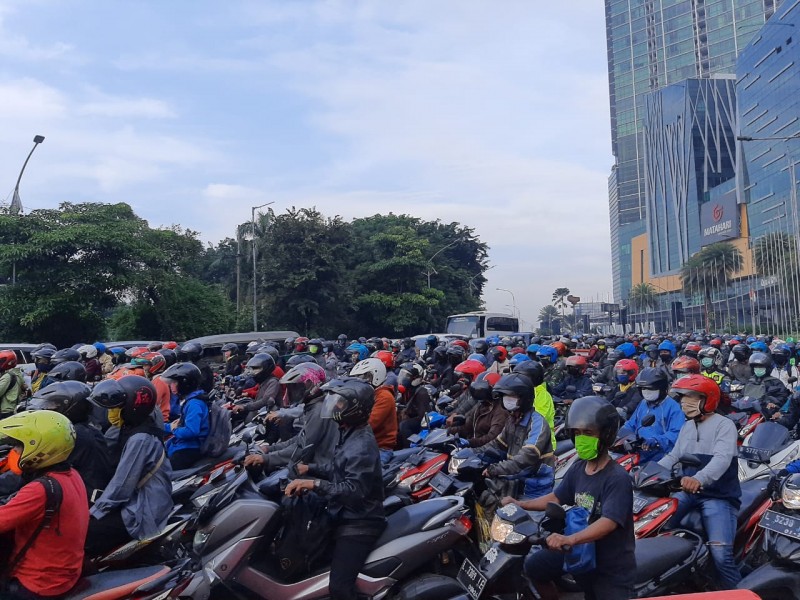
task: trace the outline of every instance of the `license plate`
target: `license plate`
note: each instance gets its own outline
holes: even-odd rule
[[[473,600],[478,600],[488,580],[468,559],[465,559],[457,575],[457,580],[464,588]]]
[[[792,538],[800,540],[800,518],[783,514],[775,511],[768,510],[763,515],[760,522],[761,527]]]
[[[429,484],[431,488],[441,495],[445,495],[453,483],[453,478],[443,472],[439,472],[430,480]]]
[[[643,510],[647,506],[651,503],[652,499],[646,496],[634,494],[633,503],[633,513],[637,514]]]
[[[739,449],[739,457],[746,460],[750,460],[761,463],[770,463],[771,451],[769,450],[757,448],[749,446],[741,446]]]

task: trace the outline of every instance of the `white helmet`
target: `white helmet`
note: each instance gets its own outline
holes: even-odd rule
[[[374,358],[368,358],[357,363],[350,372],[351,376],[363,379],[370,383],[374,387],[378,387],[384,383],[386,379],[387,373],[386,367],[380,359]]]
[[[86,360],[94,358],[97,356],[97,348],[93,345],[83,345],[78,348],[78,351],[82,359]]]

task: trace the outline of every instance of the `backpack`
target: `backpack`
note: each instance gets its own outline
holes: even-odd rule
[[[208,403],[209,413],[209,434],[202,443],[200,448],[201,454],[205,456],[218,457],[222,455],[229,447],[232,433],[232,428],[230,412],[222,408],[218,403],[212,401]]]
[[[311,573],[327,555],[330,544],[332,526],[326,503],[321,497],[315,494],[306,494],[302,496],[284,497],[281,501],[283,512],[282,526],[275,539],[272,548],[273,553],[278,562],[281,576],[287,580],[294,581]]]

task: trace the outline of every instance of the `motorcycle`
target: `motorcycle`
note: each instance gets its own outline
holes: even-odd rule
[[[407,458],[405,462],[397,468],[394,478],[386,487],[388,493],[400,492],[409,496],[412,502],[418,502],[431,496],[433,489],[430,485],[431,479],[445,468],[450,458],[450,452],[454,449],[463,447],[465,441],[443,429],[438,429],[431,432],[421,443],[422,451]]]
[[[740,399],[731,403],[732,412],[726,415],[736,425],[738,433],[738,445],[743,445],[747,437],[753,433],[759,425],[766,420],[761,410],[761,406],[759,402],[750,397],[743,397]]]
[[[638,465],[640,461],[640,452],[645,441],[639,436],[639,432],[642,428],[649,427],[654,424],[656,419],[654,414],[650,413],[645,416],[641,425],[636,432],[627,432],[616,440],[611,449],[612,456],[626,471],[630,472],[632,468]]]
[[[192,581],[193,573],[189,566],[190,561],[184,558],[171,565],[165,564],[122,570],[107,571],[87,577],[82,577],[70,593],[62,597],[62,600],[95,600],[99,598],[106,600],[121,600],[125,599],[142,600],[161,600],[178,597]]]
[[[763,422],[748,438],[739,448],[738,475],[740,482],[748,481],[769,476],[774,471],[778,471],[794,460],[800,457],[800,441],[792,440],[790,433],[786,427],[775,422]]]

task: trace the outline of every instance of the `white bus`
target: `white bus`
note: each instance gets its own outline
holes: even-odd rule
[[[449,334],[455,334],[467,336],[473,338],[485,338],[491,336],[505,336],[519,331],[519,322],[517,318],[506,314],[481,311],[475,311],[462,314],[448,316],[445,331]]]

